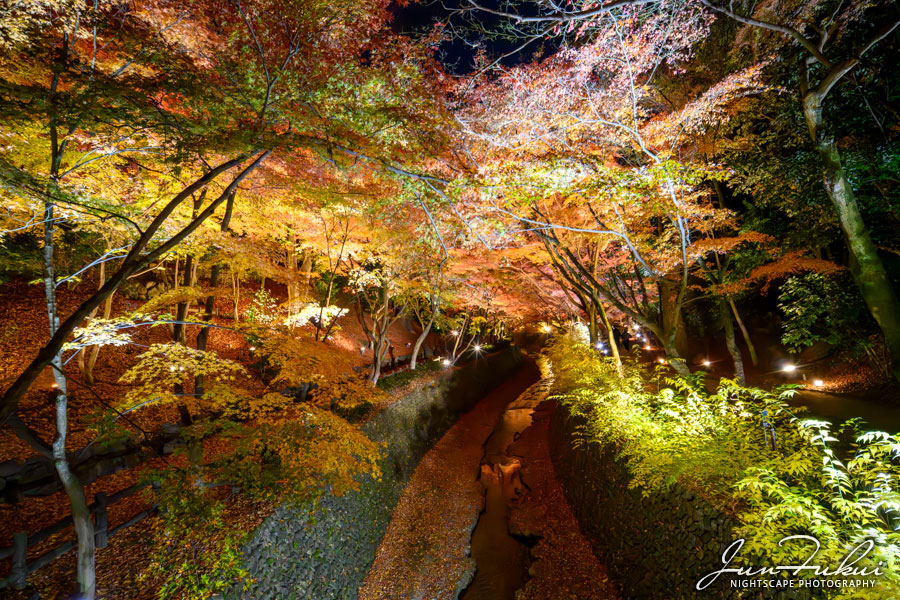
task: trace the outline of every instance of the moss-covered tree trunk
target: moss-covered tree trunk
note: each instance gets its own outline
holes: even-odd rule
[[[892,360],[891,370],[895,379],[900,381],[900,301],[889,279],[876,247],[864,222],[852,187],[846,175],[833,135],[824,128],[823,117],[822,94],[816,91],[809,91],[803,97],[803,108],[810,134],[822,161],[824,187],[835,209],[850,255],[850,269],[868,309],[883,332]]]

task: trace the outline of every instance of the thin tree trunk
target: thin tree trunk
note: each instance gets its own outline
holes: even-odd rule
[[[184,324],[189,310],[190,302],[186,301],[177,304],[175,321],[172,336],[174,341],[181,344],[186,345],[186,325]],[[193,255],[189,253],[185,260],[183,283],[184,287],[192,288],[196,283],[196,262]],[[192,213],[192,218],[196,219],[208,191],[204,188],[193,200]],[[177,259],[176,262],[175,287],[178,283],[177,270]]]
[[[412,355],[410,363],[410,369],[413,370],[417,367],[417,358],[421,348],[431,329],[435,321],[435,316],[432,315],[431,319],[424,328],[422,333],[419,335],[412,349]]]
[[[210,329],[208,324],[212,318],[215,299],[215,291],[218,285],[221,268],[221,264],[217,263],[211,269],[210,281],[209,285],[211,293],[205,300],[203,320],[207,325],[203,326],[197,336],[196,341],[197,350],[205,352],[207,348]],[[233,211],[236,192],[232,192],[226,201],[225,212],[221,223],[220,230],[224,233],[228,232]],[[194,395],[198,398],[202,396],[204,392],[204,377],[202,374],[195,377]]]
[[[100,348],[99,344],[90,348],[90,352],[84,370],[85,380],[88,385],[94,385],[93,371],[99,356]],[[112,305],[114,292],[108,296],[104,303],[103,314],[103,319],[107,320],[111,317]]]
[[[93,372],[93,367],[96,362],[100,347],[98,344],[89,348],[81,350],[78,355],[78,366],[87,385],[94,385]],[[105,262],[100,262],[99,269],[98,290],[102,287],[105,282]],[[88,323],[95,318],[97,311],[100,307],[95,307],[86,321]],[[104,319],[108,319],[109,316],[104,309]]]
[[[56,434],[52,444],[52,451],[54,466],[70,502],[77,541],[77,576],[81,597],[85,600],[93,600],[96,592],[94,553],[94,529],[83,488],[77,477],[71,471],[66,451],[66,444],[68,424],[67,407],[67,380],[63,371],[62,352],[57,352],[50,363],[56,388],[50,393],[55,403]],[[45,204],[44,223],[44,250],[43,255],[45,295],[51,337],[57,333],[59,323],[56,294],[56,285],[53,262],[54,244],[54,206],[48,200]]]
[[[589,334],[589,338],[591,346],[596,345],[599,339],[597,317],[597,310],[593,303],[587,303],[587,315]]]
[[[186,344],[186,327],[184,323],[187,316],[189,306],[189,302],[185,301],[177,303],[175,321],[172,336],[174,341],[181,344]],[[183,287],[192,287],[194,283],[192,278],[193,264],[193,256],[189,255],[186,258],[183,279]]]
[[[607,315],[605,308],[598,298],[594,298],[597,309],[597,311],[600,315],[607,332],[608,341],[614,361],[615,361],[617,372],[620,378],[624,377],[624,369],[620,354],[617,346],[612,327]]]
[[[326,239],[329,240],[327,248],[329,265],[329,280],[327,288],[325,300],[320,305],[319,317],[316,323],[316,330],[315,339],[319,341],[322,321],[325,307],[330,305],[333,292],[335,274],[343,259],[343,254],[349,234],[349,218],[345,221],[345,225],[338,254],[334,263],[332,265],[330,254],[331,246],[327,226],[323,217],[323,224],[326,235]],[[321,341],[326,341],[337,320],[336,318],[331,320],[322,337]]]
[[[845,174],[833,135],[825,131],[823,125],[822,94],[812,90],[803,97],[803,107],[811,137],[819,153],[823,166],[823,181],[826,192],[833,204],[851,257],[850,268],[862,296],[869,310],[881,329],[891,356],[891,370],[895,379],[900,381],[900,303],[886,272],[876,247],[863,220],[853,189]]]
[[[289,235],[289,246],[286,251],[285,264],[288,270],[287,293],[287,314],[290,318],[293,313],[293,308],[296,302],[295,285],[295,274],[297,262],[294,245],[293,236]]]
[[[731,309],[735,319],[742,333],[743,338],[747,346],[753,366],[758,366],[758,357],[754,345],[747,329],[741,317],[733,300],[728,300],[728,303]]]
[[[727,349],[733,360],[735,372],[735,376],[742,385],[746,385],[746,380],[743,359],[740,349],[737,344],[731,314],[728,306],[725,301],[720,299],[718,303],[722,324],[724,329]]]
[[[320,305],[319,318],[315,325],[316,325],[316,330],[315,339],[319,342],[322,321],[324,314],[324,310],[326,306],[330,305],[331,298],[333,293],[334,271],[332,270],[330,274],[324,303]],[[326,341],[328,336],[330,333],[336,320],[336,318],[330,322],[325,331],[321,341]]]
[[[233,320],[236,325],[239,321],[239,309],[240,287],[240,281],[238,276],[237,276],[232,269],[231,275],[232,279],[233,299]]]
[[[312,251],[308,249],[304,253],[300,269],[301,285],[303,290],[302,295],[302,300],[307,301],[312,297],[311,290],[312,260]]]
[[[385,343],[385,335],[378,333],[377,338],[373,343],[373,364],[369,379],[372,385],[375,386],[380,378],[383,360],[388,344]],[[375,331],[378,326],[376,323],[373,323],[373,331]]]

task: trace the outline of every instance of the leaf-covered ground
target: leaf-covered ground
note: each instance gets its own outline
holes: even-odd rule
[[[619,597],[612,583],[608,581],[604,564],[592,552],[590,544],[581,532],[555,473],[550,457],[548,440],[550,418],[555,405],[552,401],[543,401],[532,414],[532,423],[509,449],[509,453],[518,457],[521,465],[520,475],[527,487],[525,492],[510,509],[510,532],[517,535],[537,535],[541,538],[531,551],[533,562],[529,570],[530,578],[523,589],[517,592],[516,600],[613,600]]]
[[[359,594],[359,600],[396,600],[400,598],[436,600],[451,599],[468,584],[474,572],[474,562],[468,557],[470,538],[483,505],[483,490],[477,479],[483,454],[482,446],[489,437],[506,406],[535,381],[536,374],[532,367],[524,367],[487,396],[453,426],[422,459],[394,511],[392,520],[380,545],[373,565]]]

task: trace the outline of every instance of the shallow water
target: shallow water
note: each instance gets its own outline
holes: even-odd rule
[[[830,421],[835,424],[839,424],[853,417],[860,417],[865,421],[864,429],[886,431],[890,433],[900,432],[900,405],[891,404],[881,399],[873,399],[862,396],[846,394],[838,394],[808,390],[801,390],[787,402],[793,406],[806,406],[810,411],[800,416],[802,418],[819,418]]]
[[[516,591],[526,584],[529,559],[529,543],[508,533],[509,505],[524,492],[525,484],[521,479],[519,457],[508,455],[508,448],[522,431],[531,425],[531,417],[534,407],[527,392],[510,404],[499,420],[495,429],[484,445],[484,454],[479,479],[485,489],[485,506],[473,534],[471,544],[471,555],[477,566],[475,578],[461,596],[461,600],[513,600]]]

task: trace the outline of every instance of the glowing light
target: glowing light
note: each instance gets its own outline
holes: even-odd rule
[[[790,364],[786,364],[782,369],[784,372],[789,373],[795,372],[797,368],[796,365]]]
[[[813,381],[813,385],[817,387],[820,387],[824,385],[824,381],[820,379],[816,379]]]
[[[648,350],[648,351],[652,349],[649,343],[644,346],[645,351],[646,350]]]
[[[170,372],[174,372],[176,369],[176,367],[174,366],[170,366],[169,368]]]
[[[58,384],[54,383],[50,385],[51,389],[56,389],[58,388]]]
[[[250,346],[249,351],[250,349],[250,353],[251,352],[255,351],[256,347],[254,346]]]
[[[445,366],[449,366],[451,363],[452,362],[448,359],[446,358],[442,360],[442,364]]]
[[[712,363],[708,360],[703,360],[702,364],[706,367],[709,367],[711,364]]]
[[[545,333],[550,333],[552,330],[551,326],[549,325],[544,325],[543,329]]]
[[[596,344],[596,348],[602,350],[604,349],[604,345],[600,342],[597,342]]]
[[[658,359],[658,362],[661,364],[665,364],[666,362],[666,360],[662,357]]]
[[[482,348],[480,345],[475,345],[473,349],[474,349],[475,352],[481,352]]]
[[[455,330],[452,330],[450,333],[451,336],[457,336],[458,334],[459,333]]]

